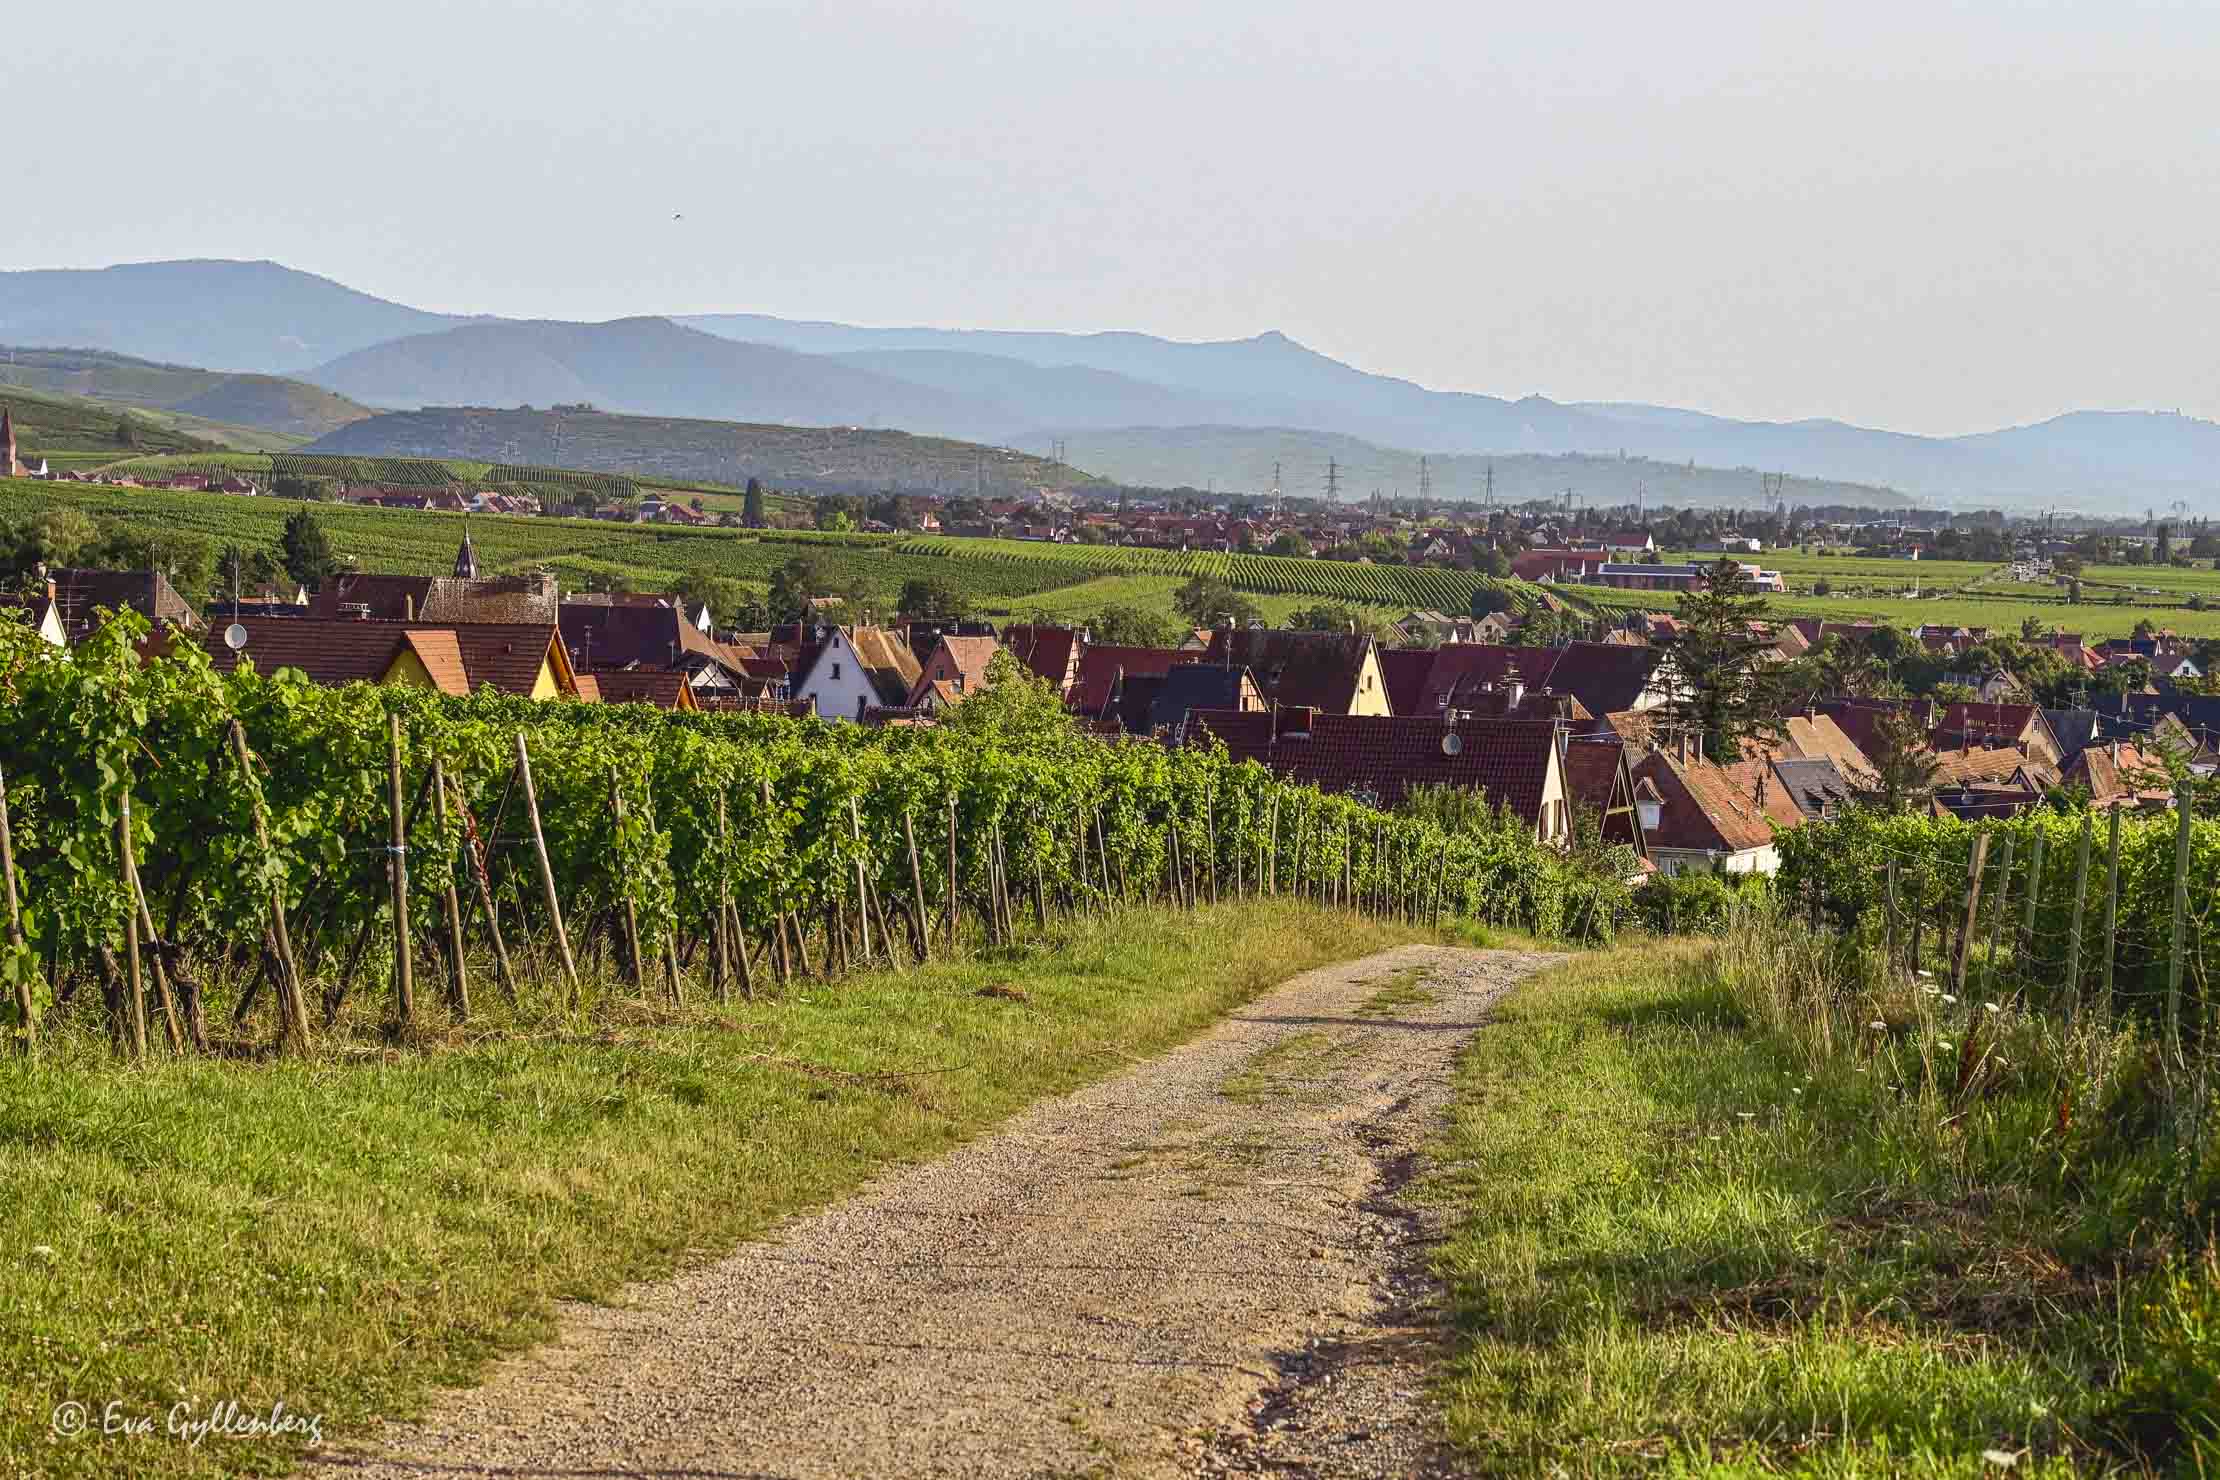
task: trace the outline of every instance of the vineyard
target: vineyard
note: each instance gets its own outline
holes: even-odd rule
[[[1300,595],[1361,604],[1435,609],[1458,614],[1468,612],[1474,593],[1485,588],[1502,593],[1518,611],[1530,610],[1539,599],[1539,589],[1515,580],[1492,578],[1454,569],[1367,564],[1296,557],[1114,546],[928,536],[905,538],[894,547],[901,553],[970,562],[1024,561],[1062,564],[1086,572],[1088,576],[1136,573],[1215,576],[1244,591],[1265,595]]]
[[[1859,813],[1782,834],[1780,893],[1843,934],[1863,936],[1909,973],[1930,972],[1973,1019],[1975,998],[2043,1010],[2068,1023],[2137,1020],[2167,1043],[2173,1061],[2209,1065],[2215,1058],[2208,963],[2220,955],[2220,903],[2206,884],[2220,869],[2220,818],[2197,818],[2188,805],[2169,814],[2128,816],[2042,810],[1990,823]]]
[[[244,1035],[305,1053],[344,1016],[406,1042],[437,1000],[459,1022],[489,989],[557,1011],[585,1010],[614,995],[649,1001],[754,994],[799,980],[1001,944],[1063,915],[1281,892],[1411,921],[1471,917],[1568,937],[1608,935],[1624,901],[1620,885],[1580,873],[1553,851],[1508,834],[1458,835],[1276,781],[1219,753],[1097,743],[1070,732],[875,731],[757,716],[671,717],[650,708],[451,698],[403,687],[317,688],[295,674],[218,676],[197,646],[142,664],[133,646],[145,626],[126,615],[69,655],[49,658],[26,628],[1,628],[0,867],[6,886],[4,970],[13,1030],[26,1047],[71,1025],[109,1035],[121,1056],[209,1052]]]

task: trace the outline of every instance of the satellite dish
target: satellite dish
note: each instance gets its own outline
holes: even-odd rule
[[[235,622],[227,626],[223,635],[226,646],[235,652],[244,649],[250,638],[247,629],[241,624]]]
[[[1455,756],[1461,753],[1463,746],[1462,737],[1452,732],[1444,735],[1441,742],[1441,749],[1444,754],[1450,756]]]

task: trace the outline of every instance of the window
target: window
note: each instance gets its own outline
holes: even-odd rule
[[[837,662],[832,664],[831,674],[831,678],[836,681],[841,678],[841,665]]]

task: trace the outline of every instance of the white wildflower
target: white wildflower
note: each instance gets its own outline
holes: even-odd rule
[[[2020,1456],[2016,1453],[1991,1448],[1983,1451],[1983,1457],[1986,1462],[2005,1469],[2010,1469],[2016,1466]]]
[[[1998,1013],[2002,1011],[1998,1003],[1992,1002],[1988,1002],[1984,1004],[1987,1011],[1991,1013]]]
[[[1941,995],[1940,999],[1943,1004],[1948,1005],[1955,1005],[1958,999],[1953,995],[1945,993]]]
[[[1924,969],[1920,969],[1914,974],[1921,979],[1932,979],[1934,974],[1931,970]]]
[[[1869,1023],[1869,1028],[1875,1031],[1886,1031],[1889,1025],[1883,1020],[1874,1020]]]
[[[1937,1042],[1937,1046],[1944,1050],[1949,1050],[1953,1048],[1953,1044],[1948,1040],[1939,1040]]]
[[[1737,1112],[1739,1118],[1748,1119],[1755,1118],[1755,1112]]]

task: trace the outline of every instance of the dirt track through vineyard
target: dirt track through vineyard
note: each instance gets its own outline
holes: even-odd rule
[[[1185,1475],[1261,1469],[1278,1475],[1396,1476],[1450,1473],[1424,1391],[1438,1334],[1424,1258],[1432,1217],[1399,1196],[1448,1097],[1453,1059],[1506,987],[1558,957],[1414,945],[1293,978],[1197,1040],[1103,1083],[1037,1106],[950,1156],[878,1179],[849,1200],[672,1280],[633,1288],[616,1305],[566,1308],[557,1340],[503,1363],[483,1387],[439,1397],[424,1423],[389,1430],[370,1451],[322,1455],[317,1467],[370,1475],[813,1477]]]

